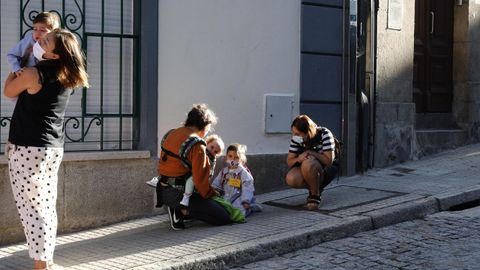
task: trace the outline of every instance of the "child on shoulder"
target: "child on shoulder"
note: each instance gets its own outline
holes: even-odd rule
[[[11,72],[18,76],[21,74],[23,67],[31,67],[36,65],[38,61],[43,59],[43,49],[36,43],[50,32],[55,29],[60,27],[60,20],[58,15],[53,12],[41,12],[34,18],[32,31],[28,32],[14,47],[10,49],[7,55],[7,59],[11,68]]]
[[[212,134],[205,138],[206,146],[206,152],[210,162],[210,178],[214,177],[213,176],[216,163],[216,157],[222,153],[224,149],[225,145],[222,139],[216,134]],[[189,205],[190,196],[192,195],[194,188],[192,177],[190,177],[186,180],[185,187],[185,191],[182,199],[180,203],[181,210],[184,215],[189,214],[187,209]]]
[[[236,143],[228,146],[226,152],[226,165],[219,173],[212,182],[212,186],[218,190],[226,201],[231,203],[233,207],[238,208],[246,217],[254,210],[260,211],[261,208],[255,204],[254,191],[255,191],[254,184],[254,179],[250,172],[246,166],[246,156],[247,146]]]

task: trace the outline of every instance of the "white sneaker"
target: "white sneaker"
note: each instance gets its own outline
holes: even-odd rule
[[[159,181],[158,176],[154,177],[150,180],[145,182],[147,183],[146,184],[150,186],[151,187],[156,188],[157,184]]]
[[[182,200],[180,201],[180,205],[182,205],[188,207],[189,205],[189,201],[191,194],[189,195],[184,194]]]

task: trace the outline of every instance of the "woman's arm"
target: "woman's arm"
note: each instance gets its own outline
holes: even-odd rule
[[[294,153],[289,152],[287,156],[287,165],[288,167],[292,167],[296,163],[298,162],[299,163],[303,162],[308,157],[308,153],[306,152],[303,153],[299,155]]]
[[[40,90],[42,86],[39,80],[39,76],[36,68],[32,67],[28,67],[30,68],[25,68],[20,76],[16,76],[12,73],[10,73],[5,82],[4,91],[4,95],[7,97],[12,98],[16,97],[24,91],[27,90],[31,94],[35,94]]]
[[[191,148],[189,155],[189,159],[192,164],[192,173],[193,181],[195,188],[200,194],[204,199],[206,199],[218,194],[218,192],[214,190],[209,181],[210,168],[210,164],[207,160],[208,158],[206,154],[206,147],[198,143]]]

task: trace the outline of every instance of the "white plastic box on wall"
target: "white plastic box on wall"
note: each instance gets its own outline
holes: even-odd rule
[[[294,95],[286,94],[265,94],[265,133],[291,133],[290,127],[293,116],[294,104]]]

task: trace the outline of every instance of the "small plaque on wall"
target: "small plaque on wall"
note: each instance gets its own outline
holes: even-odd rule
[[[389,29],[400,30],[402,29],[403,19],[403,0],[389,0],[388,2],[387,27]]]

